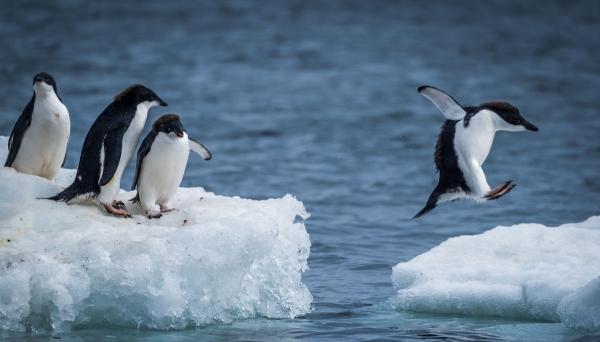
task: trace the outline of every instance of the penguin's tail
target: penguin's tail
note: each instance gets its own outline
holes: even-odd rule
[[[436,187],[430,196],[426,204],[413,218],[414,219],[418,218],[426,214],[432,210],[437,206],[438,199],[440,194],[439,193],[438,188]]]
[[[422,210],[417,213],[413,218],[414,219],[418,218],[426,214],[432,210],[437,206],[437,204],[433,204],[428,202],[422,209]]]
[[[45,199],[64,202],[68,202],[79,195],[79,193],[75,182],[61,192],[57,194],[54,196],[46,198],[42,198],[40,199]]]
[[[54,196],[46,198],[39,198],[44,199],[57,201],[64,202],[68,202],[77,197],[87,195],[89,198],[98,192],[93,189],[84,189],[82,182],[78,180],[78,176],[72,184],[62,191]]]

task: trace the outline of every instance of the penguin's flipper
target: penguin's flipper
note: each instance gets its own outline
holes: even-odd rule
[[[204,160],[209,160],[213,157],[212,156],[209,150],[200,143],[193,139],[188,136],[190,149],[201,156]]]
[[[517,184],[512,183],[512,180],[506,182],[495,188],[489,191],[484,197],[487,200],[494,200],[499,198],[505,195],[511,191],[516,185]]]
[[[118,167],[120,161],[122,146],[122,140],[128,126],[124,124],[121,124],[116,127],[107,133],[103,141],[103,145],[104,155],[102,173],[99,183],[99,185],[103,186],[109,183],[112,179]]]
[[[149,152],[154,141],[157,135],[157,133],[153,130],[151,130],[144,139],[138,150],[137,156],[136,169],[133,183],[131,189],[132,191],[136,188],[139,177],[141,170],[142,164],[144,159]],[[139,193],[136,197],[139,202]]]
[[[442,112],[446,119],[451,120],[461,120],[466,114],[465,109],[453,98],[449,95],[437,88],[430,86],[422,86],[418,88],[418,92],[429,100]]]
[[[10,135],[8,143],[9,152],[4,166],[11,167],[16,157],[20,147],[21,143],[26,131],[31,124],[33,110],[35,99],[35,93],[32,98],[26,106],[20,116],[17,120]]]

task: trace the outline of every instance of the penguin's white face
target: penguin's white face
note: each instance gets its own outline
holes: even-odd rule
[[[507,131],[519,132],[520,131],[525,131],[526,129],[524,126],[520,125],[516,125],[508,124],[509,123],[505,124],[502,130]]]
[[[183,132],[182,134],[179,132],[172,131],[168,133],[162,132],[160,133],[165,134],[167,135],[169,139],[174,140],[187,139],[187,133]]]
[[[148,103],[149,108],[150,108],[154,107],[159,106],[161,105],[159,101],[153,100],[155,101],[146,101],[144,102]]]
[[[501,117],[495,113],[491,111],[491,115],[494,119],[494,123],[496,130],[503,131],[510,131],[514,132],[525,131],[526,129],[524,126],[520,125],[515,125],[510,123],[506,121]]]
[[[55,91],[54,90],[53,86],[43,81],[38,81],[34,83],[33,88],[35,93],[39,96],[53,93]]]
[[[36,95],[41,97],[47,95],[56,93],[56,82],[52,76],[46,72],[42,72],[34,76],[33,81],[33,88]]]
[[[148,110],[152,108],[160,105],[161,104],[157,101],[142,101],[144,102],[140,102],[137,106],[137,111],[143,111],[147,112]]]
[[[529,130],[530,131],[538,131],[538,128],[534,125],[521,116],[518,112],[514,113],[499,112],[489,111],[494,114],[493,116],[494,120],[494,124],[497,130],[509,131],[516,132]]]
[[[523,131],[527,130],[534,131],[538,131],[537,127],[528,121],[522,116],[517,108],[507,102],[497,101],[493,101],[482,104],[483,111],[489,111],[495,114],[494,117],[494,123],[497,130],[514,131]]]

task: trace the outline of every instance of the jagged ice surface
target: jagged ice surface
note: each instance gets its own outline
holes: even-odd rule
[[[397,293],[391,302],[399,309],[420,312],[447,313],[474,315],[489,315],[510,318],[520,318],[559,322],[573,328],[600,329],[600,236],[600,216],[595,216],[581,223],[567,224],[557,227],[549,227],[539,224],[521,224],[509,227],[497,227],[479,235],[454,237],[407,262],[400,263],[393,268],[392,280]]]
[[[137,205],[127,204],[135,216],[131,219],[111,217],[93,203],[69,205],[35,198],[53,195],[74,178],[74,170],[63,170],[53,183],[38,177],[20,174],[10,168],[0,168],[0,330],[17,331],[67,330],[74,326],[112,325],[161,329],[175,329],[253,317],[286,318],[301,316],[310,312],[312,296],[300,277],[307,268],[310,241],[303,222],[309,216],[301,203],[291,196],[261,201],[217,196],[200,188],[180,188],[172,205],[180,211],[168,213],[159,220],[147,220]],[[6,158],[6,138],[0,138],[0,160]],[[133,192],[122,192],[118,198],[125,201],[133,196]]]

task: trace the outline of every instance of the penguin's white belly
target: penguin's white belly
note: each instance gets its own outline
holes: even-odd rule
[[[56,97],[47,99],[47,98],[36,99],[33,110],[31,124],[23,136],[20,147],[12,166],[18,171],[24,173],[37,175],[49,179],[53,179],[60,169],[65,157],[70,131],[70,120],[67,108]]]
[[[493,141],[495,133],[492,121],[487,119],[484,113],[479,113],[471,119],[468,127],[464,127],[464,123],[462,121],[457,123],[455,138],[455,146],[460,155],[466,159],[472,160],[476,161],[479,165],[483,164],[489,154]]]
[[[101,203],[108,204],[114,200],[119,192],[121,179],[123,173],[136,147],[147,117],[147,109],[143,110],[138,110],[135,115],[123,136],[122,143],[121,154],[117,168],[111,180],[105,185],[101,187],[97,200]]]
[[[470,189],[472,194],[477,198],[485,194],[490,188],[481,167],[489,154],[495,134],[495,129],[489,113],[483,110],[470,119],[469,127],[464,127],[463,121],[458,122],[456,126],[454,145],[457,156],[459,166],[466,182]]]
[[[183,178],[189,154],[189,146],[187,134],[180,138],[172,138],[163,133],[159,133],[153,143],[150,150],[144,159],[141,168],[138,184],[138,191],[142,207],[146,210],[151,210],[157,204],[165,205],[170,201],[175,194]]]
[[[461,157],[468,161],[475,161],[478,165],[482,165],[487,157],[489,150],[485,145],[487,145],[484,140],[479,137],[473,136],[462,137],[456,136],[455,142],[457,149],[457,155],[459,158]]]

